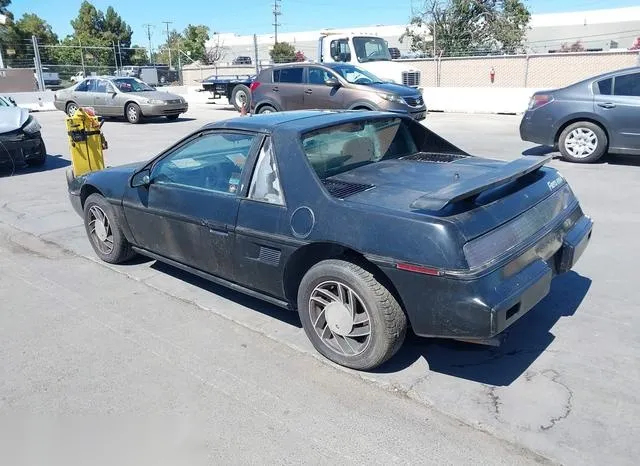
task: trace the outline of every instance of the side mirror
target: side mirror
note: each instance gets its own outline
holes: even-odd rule
[[[327,78],[329,79],[325,80],[325,85],[331,87],[336,87],[340,86],[340,85],[339,81],[335,78]]]
[[[146,187],[151,184],[150,173],[150,169],[145,169],[134,174],[131,180],[131,186],[135,188],[138,187]]]

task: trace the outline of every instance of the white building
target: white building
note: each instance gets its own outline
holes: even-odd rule
[[[532,53],[545,53],[560,49],[563,44],[571,45],[579,40],[586,49],[605,50],[616,48],[625,49],[631,46],[640,35],[640,6],[637,7],[532,15],[529,31],[527,35],[527,49]],[[242,56],[255,57],[253,35],[238,35],[231,33],[215,34],[206,46],[211,47],[218,43],[225,51],[224,62],[231,62],[235,57]],[[389,47],[398,47],[403,54],[409,51],[409,44],[398,41],[406,29],[406,25],[377,25],[364,27],[343,28],[339,31],[373,34],[383,37],[389,42]],[[321,32],[332,29],[292,32],[280,32],[277,39],[281,42],[289,42],[298,50],[302,51],[308,59],[315,60],[317,40]],[[269,61],[269,51],[274,42],[274,34],[260,34],[257,38],[259,61]]]

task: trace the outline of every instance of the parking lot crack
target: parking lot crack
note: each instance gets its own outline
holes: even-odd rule
[[[551,429],[559,422],[567,418],[571,414],[573,406],[572,404],[573,400],[573,392],[566,384],[562,383],[559,379],[560,375],[557,371],[553,370],[547,370],[544,374],[548,373],[551,374],[550,380],[555,383],[559,385],[565,389],[567,393],[567,399],[564,405],[563,412],[561,415],[557,416],[551,418],[548,423],[540,426],[540,428],[543,432]]]

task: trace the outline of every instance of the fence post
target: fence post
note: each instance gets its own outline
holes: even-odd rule
[[[178,73],[180,85],[184,85],[183,74],[181,64],[181,51],[182,50],[178,49]]]
[[[254,51],[254,58],[256,74],[257,76],[259,73],[259,67],[258,48],[257,35],[255,34],[253,35]]]
[[[118,71],[119,69],[117,55],[115,44],[116,43],[112,41],[113,50],[114,54],[115,67],[116,67],[115,71],[115,75],[118,75]]]
[[[37,38],[35,35],[32,35],[32,42],[34,49],[34,62],[36,74],[38,85],[40,91],[44,91],[46,90],[43,74],[42,65],[39,52],[39,48]]]
[[[526,54],[525,70],[524,83],[524,84],[525,89],[528,85],[529,64],[529,60],[530,58],[528,52],[525,52]]]
[[[82,64],[83,76],[87,77],[86,76],[86,71],[84,59],[84,55],[81,41],[79,40],[78,40],[80,48],[81,66]]]

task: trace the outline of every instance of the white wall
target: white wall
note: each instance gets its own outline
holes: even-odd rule
[[[423,94],[425,102],[429,111],[435,111],[465,113],[501,113],[516,114],[523,113],[526,109],[532,94],[539,90],[531,88],[502,88],[478,87],[452,88],[424,88]]]

